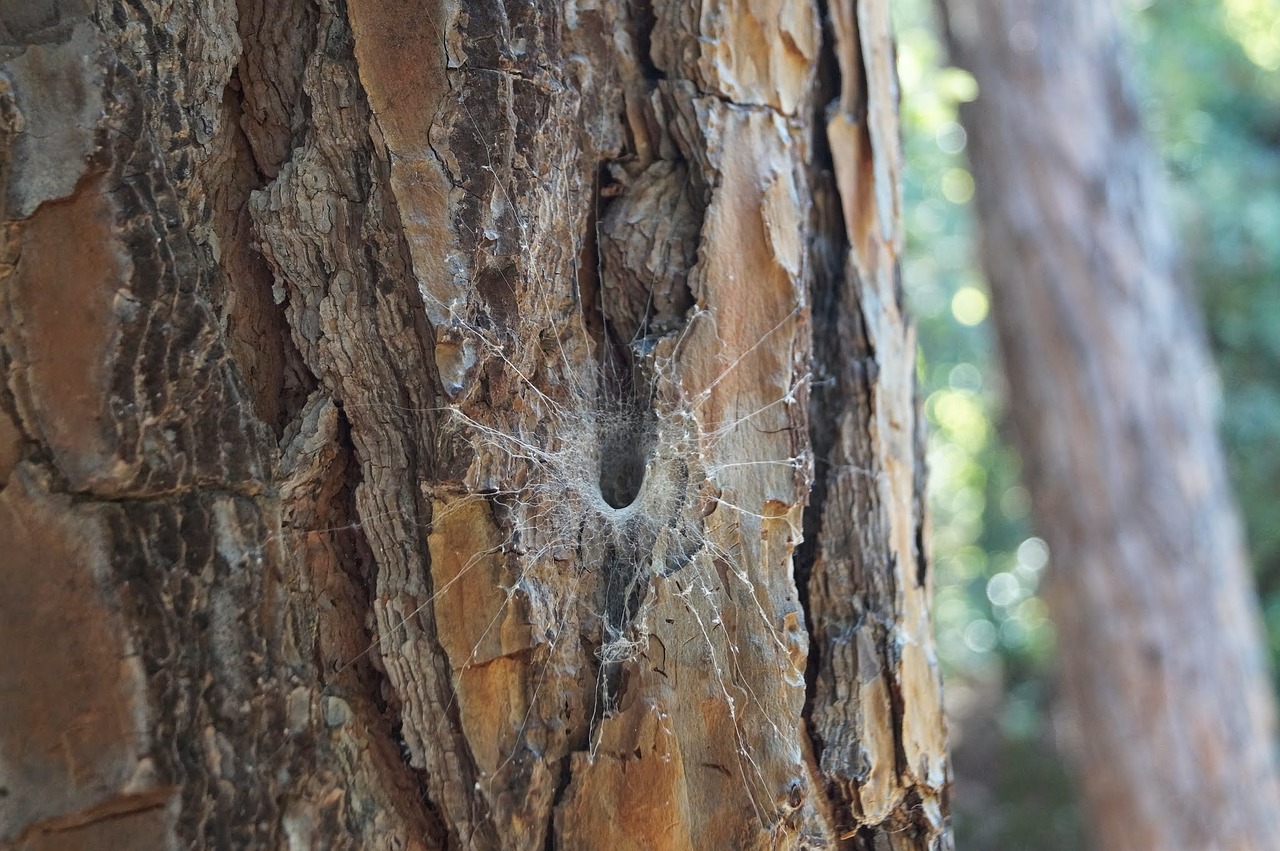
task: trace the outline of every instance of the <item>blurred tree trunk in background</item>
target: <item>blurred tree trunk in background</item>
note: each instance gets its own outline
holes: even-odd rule
[[[5,222],[0,280],[0,483],[0,842],[28,848],[889,848],[947,848],[947,759],[928,609],[914,338],[900,308],[897,97],[886,2],[837,7],[830,22],[816,3],[462,4],[381,0],[141,0],[113,3],[0,3],[0,108]]]
[[[1280,809],[1273,746],[1273,710],[1255,595],[1214,428],[1215,381],[1193,301],[1181,286],[1178,253],[1168,231],[1157,164],[1144,136],[1127,73],[1116,14],[1107,0],[947,0],[942,4],[954,61],[978,79],[979,99],[961,109],[976,183],[985,267],[1009,386],[1009,404],[1039,524],[1054,556],[1048,597],[1058,633],[1066,702],[1079,733],[1079,764],[1092,830],[1106,849],[1267,849],[1280,841]]]

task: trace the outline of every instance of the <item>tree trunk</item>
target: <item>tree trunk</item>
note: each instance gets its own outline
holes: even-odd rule
[[[1078,747],[1085,794],[1099,847],[1111,849],[1261,849],[1275,847],[1280,815],[1273,747],[1273,716],[1257,606],[1214,427],[1211,393],[1215,382],[1193,304],[1180,287],[1178,262],[1159,197],[1158,175],[1125,74],[1117,21],[1107,1],[966,0],[945,3],[954,58],[976,76],[981,96],[962,112],[969,136],[992,303],[1009,383],[1009,399],[1039,523],[1054,555],[1050,599],[1062,654],[1065,695],[1082,735]]]
[[[948,847],[946,754],[929,620],[913,337],[901,311],[896,94],[886,4],[824,10],[803,0],[768,3],[434,4],[395,0],[87,1],[3,5],[5,214],[0,329],[6,375],[0,503],[0,841],[25,847],[624,848]]]

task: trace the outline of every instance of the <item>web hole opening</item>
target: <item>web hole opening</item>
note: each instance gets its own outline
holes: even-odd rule
[[[612,428],[603,428],[600,437],[599,487],[601,496],[606,504],[616,510],[626,509],[636,502],[644,485],[652,441],[652,435],[637,418],[628,417],[629,422],[623,422]]]

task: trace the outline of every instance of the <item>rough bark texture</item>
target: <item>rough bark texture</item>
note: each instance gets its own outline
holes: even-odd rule
[[[978,79],[981,95],[965,112],[984,240],[984,256],[1009,384],[1010,403],[1040,524],[1054,554],[1051,598],[1062,657],[1066,697],[1082,735],[1078,748],[1088,815],[1100,847],[1111,849],[1262,849],[1275,847],[1280,826],[1271,701],[1256,602],[1213,424],[1213,373],[1193,304],[1179,286],[1176,251],[1168,235],[1155,167],[1125,75],[1117,22],[1108,2],[963,1],[946,3],[953,54]]]
[[[810,3],[460,4],[391,0],[176,1],[0,3],[4,215],[0,342],[6,377],[0,421],[0,841],[21,847],[562,848],[946,848],[946,744],[929,626],[912,335],[901,311],[896,92],[885,3],[827,10]]]

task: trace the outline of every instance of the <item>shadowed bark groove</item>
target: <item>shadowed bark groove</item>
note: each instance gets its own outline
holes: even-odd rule
[[[0,705],[0,839],[49,848],[63,840],[136,847],[649,848],[948,847],[945,744],[922,558],[912,332],[900,309],[896,99],[886,7],[871,1],[828,13],[809,2],[595,5],[269,0],[41,4],[41,14],[6,13],[0,108],[5,191],[0,343],[7,378],[0,421],[0,601],[24,615],[0,620],[10,659]]]

